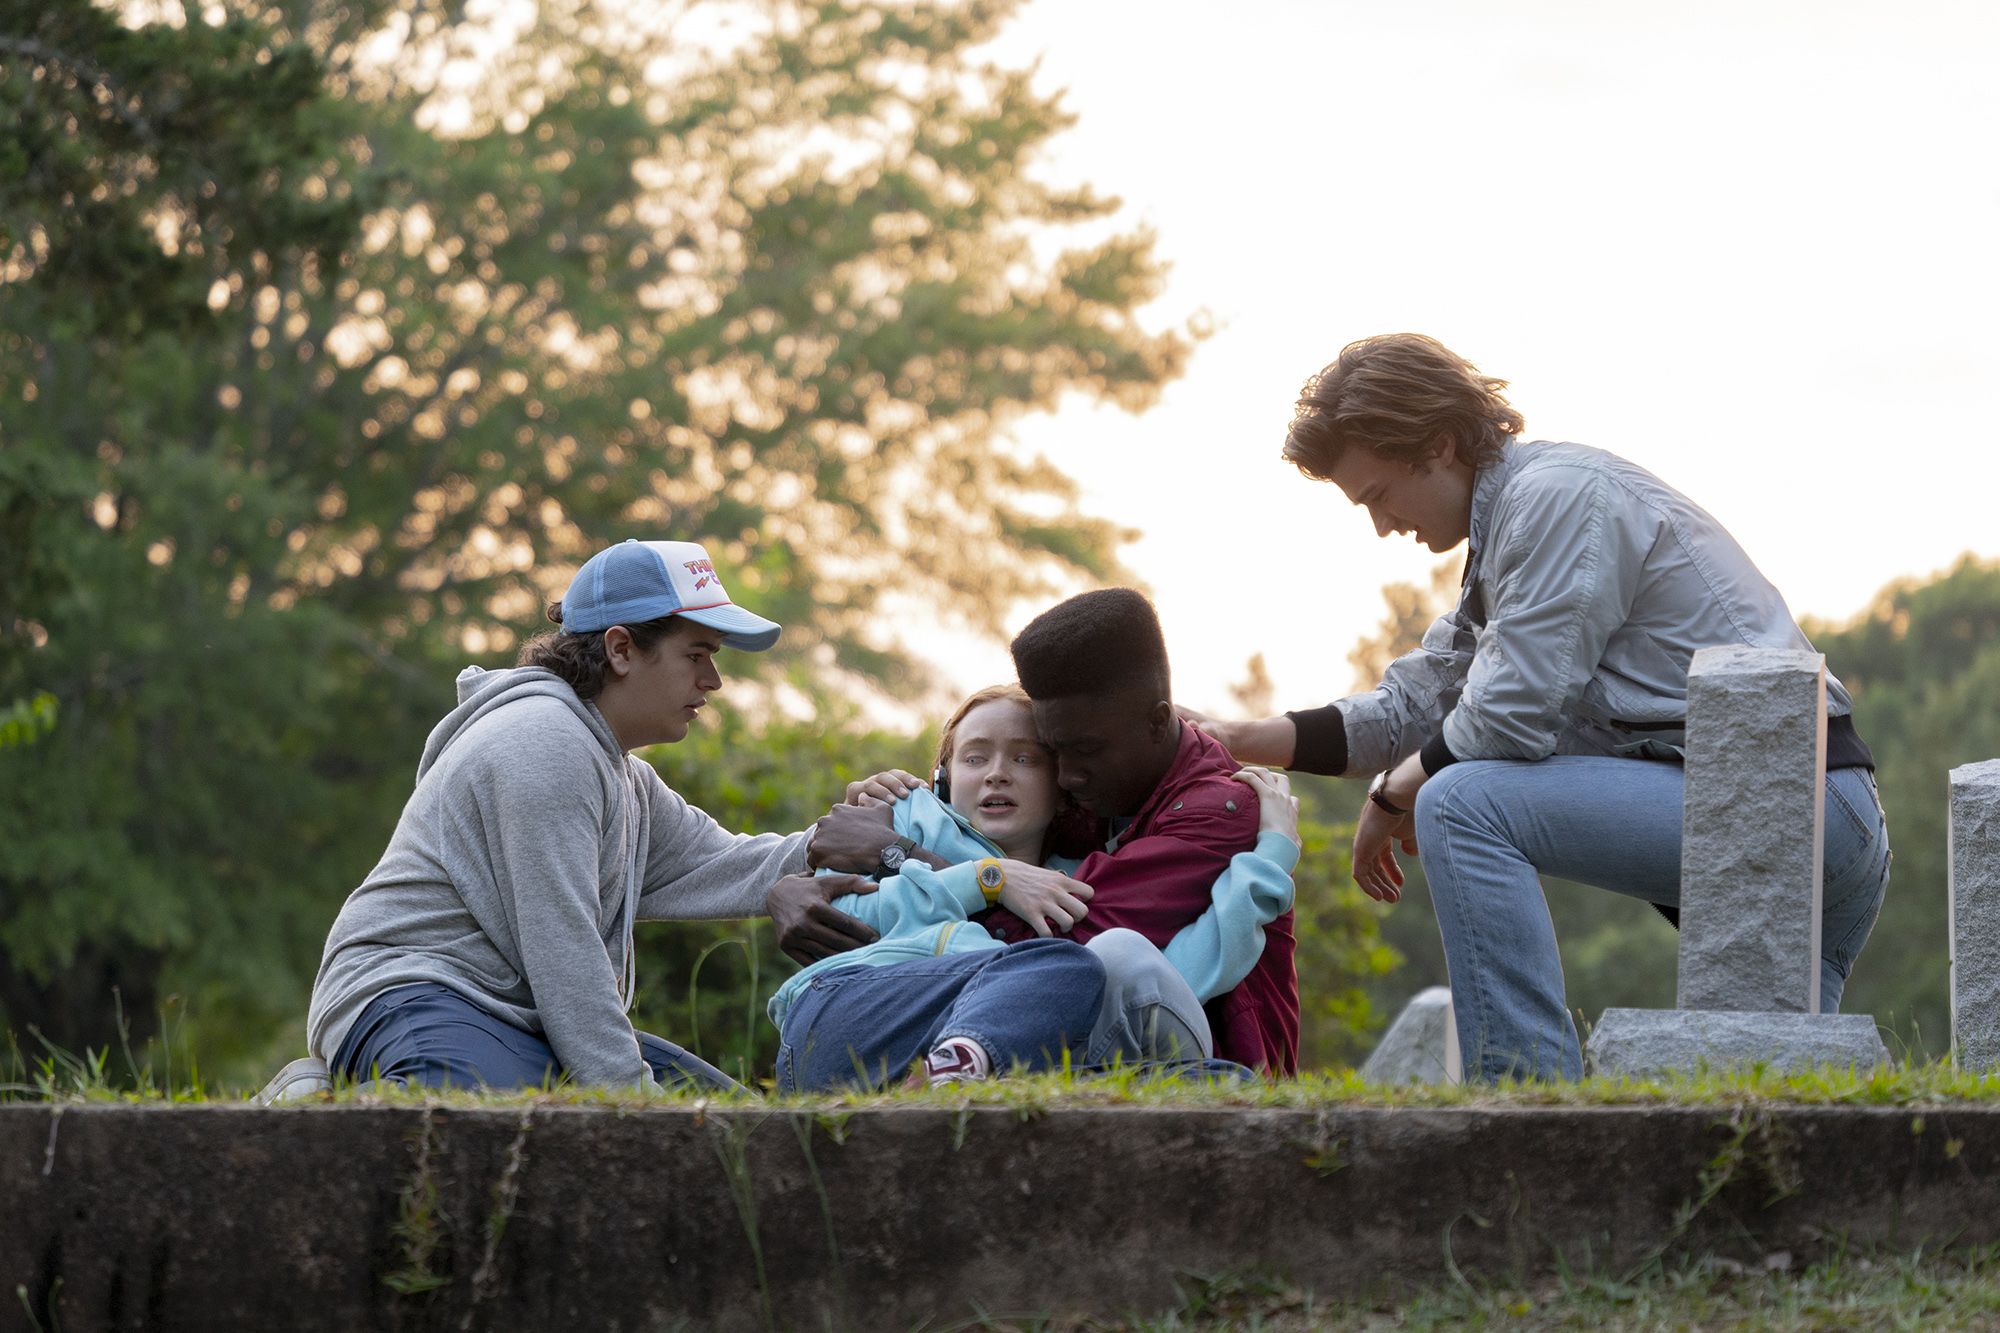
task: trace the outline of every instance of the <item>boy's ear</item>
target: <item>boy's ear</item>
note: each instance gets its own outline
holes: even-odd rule
[[[620,677],[630,673],[634,652],[634,642],[629,629],[622,625],[614,625],[603,631],[603,642],[608,666],[613,675]]]
[[[1148,716],[1150,736],[1154,743],[1162,743],[1171,733],[1171,727],[1176,715],[1172,702],[1165,700],[1158,700],[1151,706]]]

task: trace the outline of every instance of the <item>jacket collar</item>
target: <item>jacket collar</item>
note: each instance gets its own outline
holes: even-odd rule
[[[1175,757],[1139,813],[1119,838],[1120,843],[1144,834],[1154,819],[1175,799],[1179,797],[1190,783],[1208,775],[1205,770],[1213,764],[1211,751],[1227,753],[1220,744],[1191,725],[1181,721],[1181,732]]]
[[[1516,437],[1503,444],[1500,458],[1480,469],[1475,479],[1469,526],[1468,573],[1477,562],[1483,552],[1499,496],[1513,476],[1528,460],[1528,448]]]

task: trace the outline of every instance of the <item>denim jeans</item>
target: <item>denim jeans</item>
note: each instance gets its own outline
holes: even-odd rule
[[[388,1082],[438,1088],[507,1089],[552,1086],[565,1076],[548,1041],[492,1015],[442,984],[425,983],[396,987],[377,996],[363,1009],[332,1062],[333,1075],[359,1081],[373,1077]],[[741,1090],[741,1085],[689,1052],[650,1033],[637,1032],[641,1053],[662,1087]]]
[[[1415,809],[1418,841],[1444,945],[1467,1078],[1580,1078],[1582,1053],[1566,1006],[1559,950],[1538,875],[1547,874],[1666,905],[1679,905],[1684,771],[1678,764],[1621,758],[1561,756],[1534,762],[1466,761],[1445,768],[1420,789]],[[1886,829],[1872,772],[1846,767],[1826,775],[1823,844],[1821,1008],[1835,1013],[1847,976],[1881,908],[1891,863]]]
[[[1214,1053],[1211,1027],[1196,994],[1158,948],[1136,931],[1118,928],[1096,934],[1085,946],[1101,961],[1105,972],[1105,990],[1085,1053],[1085,1064],[1104,1066],[1208,1059]]]
[[[877,1087],[900,1078],[940,1041],[965,1036],[983,1046],[996,1072],[1058,1067],[1069,1050],[1083,1051],[1097,1021],[1106,976],[1101,961],[1085,947],[1067,939],[1037,939],[1003,948],[922,958],[881,966],[857,965],[830,969],[814,977],[785,1018],[775,1079],[780,1092],[816,1091],[846,1086]]]

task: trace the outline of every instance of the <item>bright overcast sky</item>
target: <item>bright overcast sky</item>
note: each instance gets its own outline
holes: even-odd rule
[[[1719,516],[1802,615],[1851,616],[1889,579],[1937,570],[1965,551],[2000,556],[2000,467],[1990,402],[2000,347],[2000,3],[1974,3],[1654,3],[1475,0],[1321,3],[1033,0],[994,48],[1008,64],[1041,58],[1042,86],[1064,89],[1080,123],[1054,145],[1044,175],[1090,182],[1125,199],[1127,219],[1153,226],[1173,274],[1153,314],[1164,323],[1206,308],[1221,326],[1155,408],[1138,419],[1080,401],[1021,426],[1017,437],[1085,484],[1086,507],[1145,533],[1124,555],[1161,607],[1183,702],[1220,707],[1251,652],[1265,653],[1284,707],[1319,703],[1349,688],[1348,649],[1381,618],[1381,584],[1426,578],[1436,559],[1406,537],[1381,541],[1333,487],[1306,481],[1275,458],[1299,384],[1353,337],[1404,329],[1428,332],[1512,384],[1531,437],[1595,443],[1643,463]],[[967,686],[1006,670],[1004,652],[939,649],[939,666]]]

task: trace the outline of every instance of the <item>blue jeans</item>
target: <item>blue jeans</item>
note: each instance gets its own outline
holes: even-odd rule
[[[1106,981],[1099,1012],[1081,1061],[1091,1066],[1135,1066],[1209,1060],[1213,1054],[1212,1029],[1196,994],[1159,949],[1139,933],[1120,927],[1097,933],[1085,946],[1103,966]]]
[[[553,1086],[565,1076],[548,1041],[492,1015],[442,984],[425,983],[396,987],[375,997],[360,1014],[331,1064],[333,1075],[359,1081],[371,1078],[426,1087],[499,1090]],[[652,1034],[637,1032],[641,1053],[662,1087],[741,1090],[741,1085],[689,1052]]]
[[[996,1072],[1060,1066],[1068,1049],[1084,1050],[1098,1018],[1105,982],[1103,963],[1085,947],[1065,939],[1037,939],[1003,948],[917,959],[881,966],[857,965],[830,969],[814,977],[785,1018],[775,1070],[780,1092],[818,1091],[847,1086],[877,1087],[900,1078],[939,1042],[952,1037],[970,1038],[984,1048]]]
[[[1559,952],[1538,875],[1547,874],[1675,907],[1679,902],[1684,770],[1677,764],[1623,758],[1559,756],[1536,762],[1466,761],[1445,768],[1421,787],[1415,808],[1418,840],[1448,963],[1459,1038],[1468,1078],[1579,1078],[1583,1069],[1578,1039],[1567,1010]],[[1871,771],[1847,767],[1826,775],[1823,850],[1821,1007],[1835,1013],[1849,972],[1879,912],[1890,872],[1887,831]]]

